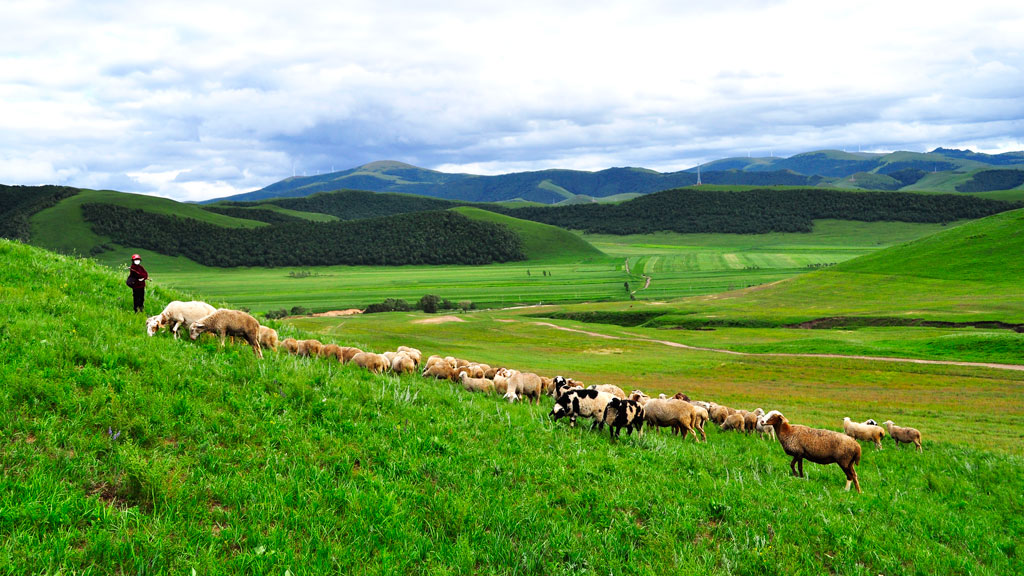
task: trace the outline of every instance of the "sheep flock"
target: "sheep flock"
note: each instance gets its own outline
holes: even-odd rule
[[[159,315],[146,318],[146,332],[151,337],[167,326],[177,340],[180,327],[186,327],[193,341],[205,332],[218,335],[222,347],[226,336],[239,337],[251,346],[257,357],[263,359],[263,349],[357,366],[376,374],[419,373],[422,378],[451,381],[462,386],[468,392],[494,395],[510,402],[524,401],[540,405],[542,395],[552,397],[555,402],[548,416],[556,421],[566,416],[573,427],[579,417],[592,419],[591,429],[602,431],[606,424],[614,441],[624,427],[630,436],[634,429],[642,436],[645,423],[652,431],[665,427],[683,439],[690,435],[695,443],[706,442],[705,425],[708,421],[725,431],[733,431],[779,442],[785,453],[793,458],[790,464],[792,475],[804,478],[803,459],[823,465],[836,463],[847,476],[846,491],[852,486],[861,491],[855,467],[861,460],[861,441],[870,442],[880,451],[887,429],[898,449],[900,442],[912,444],[921,452],[921,433],[916,429],[897,425],[889,419],[882,428],[873,418],[858,423],[845,416],[841,432],[792,424],[778,411],[736,409],[712,401],[694,400],[682,392],[653,398],[638,389],[627,394],[620,386],[608,384],[586,386],[581,382],[560,375],[552,377],[448,356],[433,355],[424,360],[420,349],[404,346],[381,353],[310,339],[278,338],[278,333],[244,311],[215,308],[202,302],[173,301]]]

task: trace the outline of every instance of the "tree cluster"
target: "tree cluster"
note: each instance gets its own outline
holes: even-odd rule
[[[661,231],[673,231],[683,233],[732,233],[755,234],[774,232],[811,232],[814,219],[836,219],[866,221],[895,221],[940,223],[981,217],[1019,207],[1018,204],[959,195],[929,195],[895,192],[852,192],[816,189],[761,189],[723,192],[694,189],[675,189],[644,196],[618,204],[586,204],[546,207],[489,208],[515,217],[593,233],[621,234],[638,234]]]
[[[971,179],[957,186],[956,190],[960,192],[971,193],[1012,189],[1024,184],[1024,171],[1020,170],[986,170],[975,173]]]
[[[525,259],[522,240],[511,230],[500,224],[476,221],[451,211],[426,212],[347,222],[300,222],[249,229],[227,228],[196,220],[110,205],[83,204],[83,215],[96,233],[107,236],[119,244],[138,247],[173,256],[182,255],[201,264],[218,267],[255,266],[388,265],[461,264],[474,265]]]
[[[236,206],[214,205],[210,205],[201,207],[207,211],[237,218],[259,221],[271,224],[281,224],[299,222],[304,222],[306,219],[282,213],[274,210],[255,208],[244,208]]]
[[[403,194],[380,193],[357,190],[344,190],[335,192],[319,193],[311,196],[295,198],[285,198],[266,201],[261,204],[273,204],[281,207],[299,211],[321,213],[331,215],[343,220],[356,220],[389,216],[400,214],[433,210],[442,210],[468,204],[464,202],[454,202],[440,199],[414,196]],[[261,203],[237,203],[238,206],[253,206]],[[249,210],[236,207],[233,210]]]
[[[52,206],[64,199],[78,193],[79,189],[62,186],[16,186],[0,185],[0,237],[28,242],[30,238],[30,219],[34,214]]]

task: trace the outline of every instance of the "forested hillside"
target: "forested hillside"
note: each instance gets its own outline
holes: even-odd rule
[[[982,217],[1015,208],[1019,204],[958,195],[924,195],[895,192],[847,192],[817,189],[760,189],[745,191],[724,192],[693,189],[676,189],[645,196],[619,204],[598,204],[506,209],[492,208],[511,216],[593,233],[634,234],[662,231],[686,233],[731,233],[754,234],[773,232],[810,232],[815,219],[836,219],[866,221],[893,221],[938,223]]]
[[[315,212],[332,215],[341,220],[355,220],[430,210],[441,210],[468,204],[465,203],[405,194],[381,193],[358,190],[342,190],[333,192],[316,194],[304,197],[276,199],[263,202],[230,203],[225,205],[215,205],[207,208],[220,211],[231,210],[231,206],[257,206],[265,204],[271,204],[290,209],[305,212]]]
[[[102,204],[83,204],[83,216],[97,234],[110,237],[115,243],[143,248],[171,256],[182,255],[201,264],[220,267],[255,266],[380,265],[441,264],[482,264],[525,259],[522,239],[503,225],[473,220],[451,211],[435,211],[348,222],[294,222],[248,229],[226,228],[195,220]]]
[[[30,217],[34,214],[57,203],[61,200],[78,193],[78,189],[62,186],[41,186],[37,187],[0,185],[0,237],[19,240],[27,243],[30,239]]]

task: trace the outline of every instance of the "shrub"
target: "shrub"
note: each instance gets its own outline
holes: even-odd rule
[[[422,296],[417,307],[426,313],[436,313],[438,309],[441,300],[439,296],[430,294]]]

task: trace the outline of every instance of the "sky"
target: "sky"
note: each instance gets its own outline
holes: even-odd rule
[[[349,169],[375,160],[396,160],[447,172],[493,174],[553,168],[591,170],[630,165],[669,172],[732,156],[785,156],[818,149],[924,152],[942,146],[994,153],[1024,149],[1024,2],[1017,1],[687,1],[630,0],[404,1],[118,1],[4,0],[0,22],[0,184],[53,184],[110,189],[194,201],[252,191],[289,177]]]

